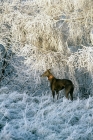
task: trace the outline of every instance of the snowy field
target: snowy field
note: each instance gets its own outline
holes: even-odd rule
[[[42,0],[0,0],[0,42],[5,48],[8,57],[2,58],[2,52],[0,52],[0,66],[4,59],[7,65],[4,68],[2,81],[1,79],[0,83],[0,140],[93,140],[93,45],[92,47],[93,37],[93,18],[91,13],[93,13],[92,0],[87,1],[83,0]],[[69,79],[73,81],[75,87],[74,94],[74,98],[73,103],[71,100],[67,100],[64,95],[64,90],[60,92],[60,96],[58,100],[56,99],[53,101],[49,83],[47,78],[41,78],[40,75],[45,71],[50,68],[55,77],[60,78],[64,78]]]
[[[78,99],[72,102],[67,100],[66,98],[62,98],[57,101],[53,102],[52,97],[51,99],[50,95],[45,94],[47,95],[42,94],[42,96],[30,96],[25,93],[22,94],[15,91],[10,92],[7,88],[8,87],[2,87],[0,90],[0,128],[1,130],[0,135],[0,139],[5,140],[56,140],[92,140],[93,138],[93,97],[89,98],[85,100],[80,100]]]

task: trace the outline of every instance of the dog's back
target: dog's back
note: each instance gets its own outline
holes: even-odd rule
[[[64,87],[67,85],[73,85],[72,81],[67,79],[56,79],[56,81],[59,85],[60,84],[64,85]]]

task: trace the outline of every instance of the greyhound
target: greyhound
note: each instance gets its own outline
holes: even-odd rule
[[[50,85],[52,92],[53,100],[55,97],[55,90],[57,95],[57,100],[59,96],[59,91],[63,89],[65,89],[65,95],[68,100],[69,98],[69,93],[71,97],[71,100],[73,100],[73,96],[74,86],[71,80],[65,79],[56,79],[51,72],[51,69],[48,69],[48,70],[44,72],[41,76],[42,77],[48,77],[49,82],[50,80]]]

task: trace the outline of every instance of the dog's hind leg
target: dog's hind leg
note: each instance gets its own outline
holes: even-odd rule
[[[70,92],[71,99],[73,102],[73,93]]]
[[[69,86],[68,84],[65,88],[65,95],[67,99],[69,99],[69,95],[71,88],[70,84]]]
[[[70,91],[71,100],[73,101],[73,93],[74,89],[73,87]]]
[[[59,97],[59,92],[57,90],[56,92],[57,96],[57,101]]]

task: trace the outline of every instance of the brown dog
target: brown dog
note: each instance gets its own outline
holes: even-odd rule
[[[53,98],[54,100],[55,94],[55,90],[57,95],[57,100],[59,96],[59,91],[63,89],[65,89],[65,95],[68,100],[70,98],[68,97],[70,93],[71,99],[72,100],[73,100],[73,96],[74,86],[71,80],[65,79],[56,79],[50,71],[50,69],[48,69],[48,70],[44,72],[41,76],[42,77],[48,77],[49,82],[50,80],[50,85],[52,92]]]

